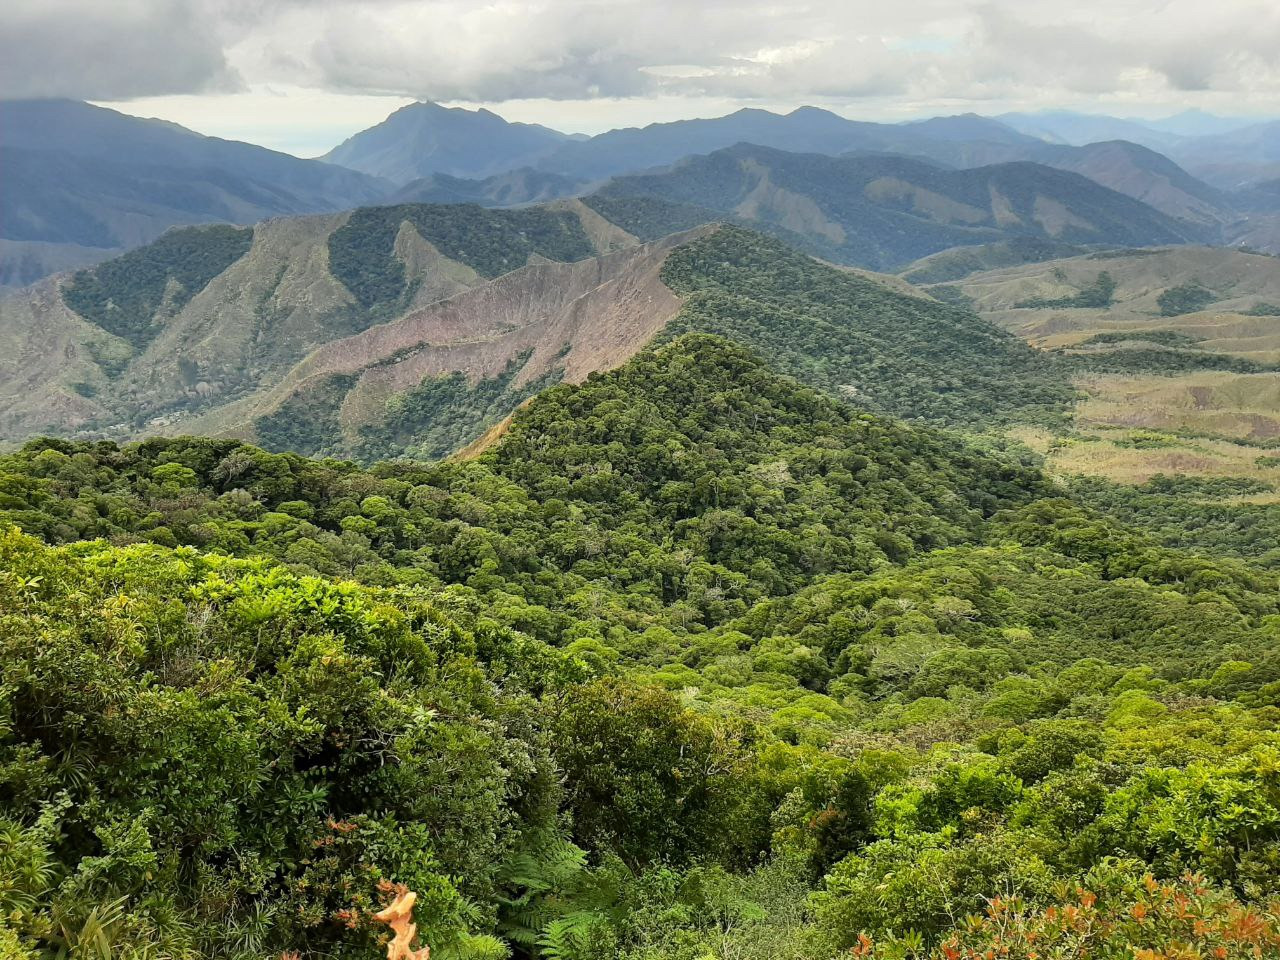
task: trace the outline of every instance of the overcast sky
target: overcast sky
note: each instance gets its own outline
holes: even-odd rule
[[[784,110],[810,102],[856,118],[891,120],[946,113],[1066,108],[1150,118],[1195,108],[1233,115],[1280,115],[1280,0],[642,0],[501,0],[489,4],[464,0],[5,0],[0,5],[0,96],[63,96],[87,99],[140,115],[164,117],[205,133],[257,142],[305,156],[318,154],[414,98],[489,107],[511,119],[537,121],[575,133],[726,112],[746,104]]]

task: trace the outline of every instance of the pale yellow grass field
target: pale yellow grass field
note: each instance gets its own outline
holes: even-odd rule
[[[1200,371],[1173,377],[1144,377],[1098,376],[1082,379],[1076,384],[1088,397],[1076,408],[1076,427],[1081,430],[1097,427],[1145,428],[1169,432],[1216,435],[1231,438],[1261,440],[1280,438],[1280,373],[1239,374],[1213,371]]]
[[[1125,441],[1142,435],[1144,431],[1116,430],[1099,430],[1060,439],[1050,450],[1046,459],[1046,468],[1052,475],[1062,478],[1074,475],[1097,476],[1128,485],[1141,485],[1159,474],[1209,477],[1220,476],[1242,477],[1258,480],[1276,487],[1274,492],[1237,498],[1241,502],[1280,503],[1280,466],[1259,466],[1258,460],[1270,452],[1225,440],[1188,438],[1170,438],[1172,445],[1153,448],[1137,448],[1125,445]]]
[[[1044,456],[1050,452],[1058,438],[1052,431],[1046,428],[1028,425],[1017,425],[1006,430],[1004,435],[1022,444],[1035,453]]]

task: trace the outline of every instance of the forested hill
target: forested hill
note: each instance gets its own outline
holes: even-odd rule
[[[94,433],[127,436],[220,408],[271,386],[311,350],[473,289],[530,263],[570,262],[638,246],[636,240],[575,201],[555,205],[515,211],[484,211],[468,205],[410,205],[364,208],[345,214],[270,220],[249,228],[214,226],[176,230],[111,262],[8,296],[0,304],[0,435],[12,440],[39,433]],[[497,360],[497,373],[522,346]]]
[[[664,337],[695,330],[727,337],[768,357],[774,368],[861,406],[898,416],[957,426],[986,427],[1015,420],[1049,420],[1060,415],[1072,395],[1061,370],[1048,358],[966,309],[891,288],[866,276],[832,267],[760,234],[729,225],[679,248],[665,262],[662,280],[685,300],[683,310],[666,328]]]
[[[423,566],[423,575],[467,580],[488,570],[541,596],[539,579],[559,567],[580,587],[591,581],[633,582],[652,611],[690,596],[689,571],[676,572],[672,556],[686,551],[710,563],[727,610],[743,610],[744,600],[795,587],[826,571],[873,568],[923,550],[973,540],[984,516],[1028,500],[1045,489],[1037,474],[974,454],[942,434],[912,429],[850,408],[768,370],[745,350],[716,337],[692,334],[640,355],[617,371],[592,376],[583,386],[551,388],[518,414],[503,442],[476,463],[388,464],[369,475],[348,464],[264,453],[231,440],[152,440],[120,451],[114,445],[37,442],[5,460],[9,508],[0,517],[48,540],[121,537],[261,554],[327,574],[349,574],[363,565]],[[489,503],[475,543],[454,524],[468,514],[466,491],[484,475]],[[389,500],[387,518],[413,526],[388,536],[358,516],[369,497]],[[410,484],[455,491],[456,502],[404,499]],[[765,565],[757,566],[762,542],[769,544]],[[275,518],[262,528],[247,516]],[[575,591],[561,587],[559,604]]]
[[[404,884],[417,893],[421,939],[440,957],[617,960],[920,958],[952,960],[1025,944],[1009,956],[1072,955],[1084,917],[1100,957],[1129,957],[1135,944],[1160,956],[1269,957],[1280,944],[1280,912],[1267,901],[1280,885],[1280,592],[1274,574],[1158,547],[1063,497],[1037,470],[975,452],[949,436],[879,418],[776,374],[739,345],[692,333],[644,351],[618,369],[546,391],[515,416],[506,435],[477,460],[359,466],[266,452],[230,439],[154,439],[135,446],[44,440],[0,459],[0,523],[20,526],[0,534],[0,852],[3,950],[24,960],[65,955],[377,958],[385,952],[372,913]]]
[[[622,363],[656,337],[660,342],[694,331],[722,336],[770,358],[775,368],[821,390],[879,412],[941,424],[986,429],[1012,422],[1054,423],[1061,419],[1072,396],[1062,369],[1016,337],[959,308],[824,264],[759,234],[731,226],[664,240],[616,257],[565,267],[543,264],[512,274],[476,291],[311,353],[231,429],[274,449],[354,456],[366,461],[405,455],[434,460],[458,450],[542,388]],[[495,313],[503,319],[499,337],[493,335]],[[484,338],[483,352],[467,341]]]

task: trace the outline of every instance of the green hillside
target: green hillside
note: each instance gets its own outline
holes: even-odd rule
[[[10,293],[0,303],[0,437],[13,442],[38,433],[126,438],[225,409],[259,390],[269,389],[310,351],[478,287],[531,262],[574,262],[637,246],[636,239],[574,200],[523,210],[485,211],[470,205],[407,205],[358,209],[348,214],[267,220],[250,230],[223,225],[177,229],[118,258],[74,274],[61,284]],[[493,331],[492,312],[482,335]]]
[[[1087,917],[1102,956],[1128,956],[1133,947],[1239,959],[1269,955],[1280,941],[1280,917],[1269,901],[1280,882],[1278,585],[1274,576],[1237,562],[1162,548],[1069,499],[1034,470],[976,452],[951,437],[867,414],[775,373],[738,345],[696,333],[643,352],[619,369],[547,391],[516,415],[505,437],[476,461],[377,466],[268,453],[233,440],[179,438],[129,445],[42,440],[0,460],[0,521],[22,528],[0,535],[1,690],[0,851],[4,949],[12,956],[380,956],[385,952],[372,913],[404,884],[418,894],[416,920],[435,957],[593,960],[980,956],[1010,942],[1069,956],[1079,941],[1060,916]]]
[[[969,540],[984,515],[1024,500],[1040,488],[1036,475],[976,456],[943,435],[917,431],[851,409],[769,371],[747,352],[718,338],[692,335],[642,354],[616,372],[597,375],[580,387],[553,387],[520,413],[502,443],[478,464],[403,464],[380,468],[394,488],[401,476],[434,485],[471,484],[477,474],[493,474],[508,491],[525,490],[494,529],[517,539],[494,549],[511,561],[497,569],[514,583],[528,579],[530,590],[558,561],[571,571],[582,543],[563,532],[558,502],[568,497],[583,537],[610,531],[581,569],[644,583],[644,594],[671,577],[666,556],[688,548],[719,566],[746,596],[757,596],[808,581],[815,573],[843,568],[869,569],[917,551]],[[117,454],[113,445],[66,446],[72,460],[102,456],[67,500],[60,485],[40,482],[38,462],[64,460],[56,443],[6,461],[31,478],[13,489],[26,506],[14,505],[4,518],[51,540],[138,535],[179,543],[241,551],[249,546],[286,561],[290,544],[333,509],[348,509],[344,478],[365,482],[353,464],[313,463],[291,454],[266,456],[279,480],[262,508],[288,514],[287,501],[313,500],[303,524],[274,546],[255,535],[209,540],[196,528],[221,510],[221,494],[243,486],[241,476],[226,476],[238,459],[250,470],[264,455],[231,441],[150,440]],[[157,516],[148,505],[160,490],[187,491],[176,514]],[[753,566],[760,538],[773,545],[766,573]],[[768,486],[781,486],[788,494],[769,505],[759,499]],[[687,593],[679,577],[666,587],[668,602]],[[466,549],[456,555],[464,566],[491,554],[488,546],[468,560]],[[334,503],[316,503],[307,490],[329,490]],[[450,534],[447,523],[435,531],[443,547]],[[377,549],[362,553],[361,562],[377,562]],[[322,571],[335,575],[342,570],[327,563]]]
[[[1012,422],[1057,423],[1073,397],[1061,361],[1041,354],[968,311],[887,288],[881,282],[816,261],[760,234],[728,226],[676,245],[661,264],[660,282],[681,298],[666,323],[655,327],[658,343],[692,332],[723,336],[771,358],[775,368],[834,397],[844,397],[879,413],[974,429],[988,429]],[[416,347],[394,335],[396,324],[371,332],[366,339],[391,339],[398,349],[357,375],[348,372],[347,357],[364,349],[361,339],[351,339],[330,366],[336,372],[320,375],[314,357],[301,363],[297,388],[253,421],[254,439],[273,450],[340,454],[365,461],[406,455],[434,459],[455,452],[508,415],[532,395],[564,378],[567,370],[581,379],[574,359],[598,338],[622,339],[617,326],[594,314],[590,326],[581,328],[538,365],[527,348],[478,378],[473,370],[435,376],[379,402],[361,401],[361,381],[437,347]],[[484,336],[492,328],[493,298],[482,290],[477,293],[476,323]],[[624,361],[653,337],[653,329],[615,353],[615,364]],[[461,298],[442,312],[441,326],[471,312]],[[530,277],[527,288],[540,291],[548,284]],[[536,323],[556,308],[534,310]],[[410,319],[417,325],[430,315],[425,311]],[[524,301],[524,292],[498,298]],[[596,359],[593,369],[615,365]]]
[[[698,331],[723,334],[765,354],[782,370],[830,393],[891,415],[984,429],[1013,422],[1053,423],[1070,403],[1069,377],[1080,367],[1144,373],[1156,362],[1249,375],[1268,367],[1251,359],[1206,359],[1202,352],[1150,348],[1152,356],[1098,350],[1068,366],[1038,355],[965,311],[970,296],[956,282],[932,287],[933,296],[910,297],[898,286],[809,261],[806,252],[837,262],[900,262],[942,248],[992,238],[1007,257],[1034,260],[1087,233],[1091,242],[1178,241],[1160,214],[1073,175],[1022,163],[954,172],[900,157],[817,157],[744,146],[687,162],[665,174],[615,180],[594,197],[513,209],[485,209],[469,204],[398,204],[331,215],[267,220],[251,230],[222,226],[178,230],[127,255],[78,273],[65,284],[15,293],[0,304],[0,438],[13,443],[41,434],[124,440],[160,433],[234,435],[277,449],[375,459],[403,454],[439,457],[470,443],[544,385],[619,366],[655,337]],[[720,219],[739,226],[694,243],[660,271],[653,258],[690,238],[665,239]],[[787,245],[765,243],[741,224],[773,234]]]
[[[624,200],[596,208],[575,201],[514,211],[420,204],[364,209],[335,217],[272,221],[248,232],[225,226],[176,231],[154,244],[75,276],[58,302],[33,294],[12,299],[0,314],[0,341],[10,346],[11,362],[0,366],[0,387],[10,402],[0,432],[17,442],[36,432],[126,438],[161,431],[248,437],[271,449],[373,460],[405,455],[436,459],[465,446],[545,386],[619,366],[649,343],[693,332],[721,334],[769,357],[776,368],[828,393],[885,414],[984,431],[1013,422],[1056,423],[1073,398],[1062,365],[961,307],[949,306],[898,281],[831,266],[759,233],[728,225],[640,244],[651,232],[631,219],[671,212],[662,202]]]
[[[959,247],[931,255],[907,266],[899,273],[909,282],[920,285],[949,283],[982,271],[1042,262],[1080,255],[1088,251],[1083,247],[1038,238],[1024,237],[995,243],[970,247]]]
[[[74,275],[63,291],[63,298],[69,307],[104,330],[131,343],[135,348],[145,346],[157,333],[157,312],[176,313],[210,282],[248,251],[253,238],[253,229],[218,225],[172,230],[148,246]]]
[[[699,225],[733,219],[727,215],[707,207],[691,204],[677,203],[649,196],[613,196],[597,193],[583,199],[585,204],[643,241],[651,241],[675,232],[693,228]]]
[[[1280,292],[1280,275],[1273,257],[1242,250],[1177,246],[1085,252],[1041,263],[1002,264],[924,288],[936,296],[948,296],[971,305],[982,318],[1018,334],[1037,347],[1075,387],[1079,396],[1061,428],[1052,431],[1013,429],[1012,433],[1039,452],[1051,474],[1070,481],[1080,497],[1127,523],[1142,527],[1164,544],[1248,557],[1273,568],[1280,560],[1277,549],[1280,458],[1273,456],[1280,437],[1280,336],[1271,309]],[[940,254],[913,267],[906,276],[938,276],[930,270],[964,259],[960,250]]]
[[[665,337],[692,330],[722,335],[757,350],[779,370],[863,406],[897,416],[979,427],[1014,420],[1052,419],[1071,399],[1064,378],[1052,361],[964,309],[892,291],[864,277],[817,262],[779,242],[738,228],[727,227],[676,250],[664,266],[663,281],[686,298],[684,310],[666,329]]]

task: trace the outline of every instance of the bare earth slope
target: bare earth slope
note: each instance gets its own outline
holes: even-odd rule
[[[359,444],[362,429],[379,424],[396,398],[435,378],[461,372],[471,386],[497,378],[510,369],[511,387],[517,390],[548,378],[578,383],[593,372],[624,363],[676,315],[682,303],[658,278],[669,251],[711,228],[704,228],[631,249],[573,263],[536,262],[474,289],[413,311],[402,317],[316,349],[292,369],[279,384],[230,407],[183,425],[183,431],[230,434],[262,441],[261,424],[306,397],[324,396],[325,414],[336,415],[343,439],[354,448]]]
[[[388,264],[386,275],[394,280],[390,298],[373,307],[361,303],[342,278],[351,274],[351,264],[335,264],[333,237],[349,223],[349,213],[268,220],[242,233],[242,245],[198,275],[190,271],[191,262],[213,257],[219,228],[187,228],[128,255],[131,259],[49,279],[0,299],[0,439],[18,441],[33,434],[90,435],[126,438],[160,430],[187,429],[195,418],[216,417],[218,409],[271,389],[310,351],[491,282],[467,261],[446,255],[407,219],[366,242],[374,257],[361,263]],[[521,214],[521,228],[543,221],[576,236],[575,256],[615,253],[637,245],[637,240],[578,201],[560,201],[535,214]],[[539,254],[535,243],[515,263],[543,264],[554,277],[553,261]],[[501,301],[512,289],[505,283],[488,296],[496,324],[505,307]],[[483,252],[484,233],[467,242]],[[165,243],[182,253],[165,259]],[[452,208],[463,221],[469,208]]]

